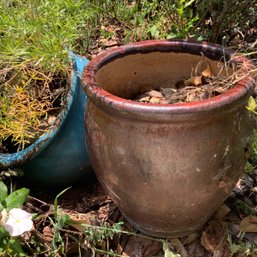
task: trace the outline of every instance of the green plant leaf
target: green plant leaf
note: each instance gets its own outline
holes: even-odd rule
[[[257,106],[257,105],[254,98],[251,96],[250,97],[248,101],[248,105],[245,107],[250,111],[255,112],[255,110]]]
[[[70,215],[65,214],[63,215],[59,215],[58,218],[59,216],[58,224],[58,228],[62,228],[66,225],[67,225],[71,224],[71,220],[69,216]]]
[[[4,207],[2,203],[0,201],[0,213],[4,208]]]
[[[5,238],[8,238],[9,237],[9,233],[3,228],[5,227],[0,227],[0,242],[3,242]]]
[[[1,182],[0,180],[0,201],[1,203],[4,199],[5,201],[5,199],[8,195],[8,191],[7,187],[2,180]]]
[[[5,207],[9,210],[15,208],[20,208],[26,200],[29,193],[29,189],[25,188],[23,188],[18,190],[17,190],[13,192],[8,196],[7,197],[4,201],[5,203]]]
[[[20,254],[17,256],[25,256],[25,254],[23,250],[22,246],[20,242],[20,239],[18,238],[11,238],[9,242],[9,246],[12,250],[15,253]]]
[[[185,2],[184,8],[186,8],[193,4],[196,0],[192,0],[188,1],[186,4]]]
[[[58,217],[58,198],[68,190],[72,187],[69,187],[67,188],[62,191],[55,197],[54,204],[54,211],[55,219],[59,218]]]
[[[169,247],[169,243],[167,241],[163,241],[163,245],[164,257],[181,257],[179,254],[175,254],[171,251]]]

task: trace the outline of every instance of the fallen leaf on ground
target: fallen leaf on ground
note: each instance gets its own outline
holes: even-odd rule
[[[201,245],[200,240],[197,240],[193,242],[187,247],[189,257],[213,257],[212,253],[209,252],[205,250],[205,248]]]
[[[244,235],[244,240],[248,240],[249,242],[254,243],[257,245],[257,234],[255,233],[246,232]],[[237,224],[230,224],[230,231],[231,235],[239,235],[240,231],[241,231],[239,225]]]
[[[152,256],[158,252],[162,249],[162,246],[160,242],[144,238],[138,237],[130,237],[126,245],[122,254],[123,256],[130,257],[148,257]]]
[[[93,211],[92,212],[86,213],[82,215],[78,216],[76,216],[72,214],[68,214],[72,222],[70,225],[72,227],[76,229],[81,232],[85,231],[86,228],[87,227],[82,224],[91,225],[99,225],[97,221],[98,217],[97,212]]]
[[[46,225],[43,229],[43,237],[46,242],[51,242],[53,238],[54,232],[53,234],[53,229],[51,227],[47,226]]]
[[[257,233],[257,217],[255,216],[248,216],[246,217],[241,221],[240,226],[240,230],[242,230],[244,232],[252,232]]]
[[[231,256],[231,252],[227,241],[227,236],[228,236],[227,232],[227,228],[226,224],[218,220],[212,220],[206,228],[202,235],[201,239],[201,243],[207,251],[211,252],[215,257],[229,257]]]

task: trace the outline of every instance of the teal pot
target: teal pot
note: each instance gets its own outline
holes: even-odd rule
[[[25,183],[35,187],[58,187],[67,186],[88,175],[91,171],[87,150],[84,139],[83,120],[84,122],[84,112],[86,101],[86,97],[81,86],[80,79],[83,68],[88,63],[87,59],[70,53],[70,58],[73,62],[73,67],[71,79],[71,86],[66,107],[62,111],[56,119],[56,123],[51,130],[41,136],[38,140],[28,147],[21,151],[10,154],[0,154],[0,170],[5,170],[9,168],[22,170],[25,173],[22,179]]]
[[[231,192],[244,168],[250,143],[253,127],[252,114],[245,107],[254,87],[254,80],[243,71],[246,76],[227,92],[208,99],[189,103],[166,104],[142,103],[130,100],[140,93],[161,87],[169,87],[182,79],[190,78],[192,68],[197,65],[204,55],[214,73],[219,74],[218,61],[231,58],[232,53],[220,46],[206,43],[183,41],[145,41],[118,47],[106,52],[92,60],[83,73],[82,82],[88,98],[85,120],[86,136],[91,162],[98,178],[123,214],[138,230],[151,235],[161,237],[177,237],[189,234],[201,228]],[[240,57],[237,61],[249,63],[246,58]]]

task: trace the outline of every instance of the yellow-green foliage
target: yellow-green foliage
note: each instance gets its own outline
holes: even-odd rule
[[[43,92],[36,92],[37,87],[35,86],[40,81],[42,85],[48,81],[42,74],[28,66],[22,65],[24,66],[17,66],[7,72],[6,77],[10,78],[1,81],[1,87],[0,104],[1,108],[0,113],[0,137],[2,140],[6,139],[11,135],[13,140],[20,148],[24,148],[25,144],[30,142],[31,138],[32,139],[40,133],[41,120],[45,118],[51,105],[49,97],[43,101],[38,94]]]
[[[0,1],[0,103],[1,107],[0,114],[0,148],[3,141],[7,138],[17,145],[18,150],[23,148],[41,133],[39,130],[41,122],[46,117],[48,109],[53,109],[50,86],[53,79],[56,87],[56,77],[61,76],[61,80],[67,80],[70,72],[70,64],[68,58],[68,50],[78,49],[77,43],[79,39],[84,42],[88,40],[81,31],[85,24],[90,18],[91,10],[88,6],[87,1],[77,0],[68,0],[64,1],[60,0],[30,0],[26,1],[14,0]]]

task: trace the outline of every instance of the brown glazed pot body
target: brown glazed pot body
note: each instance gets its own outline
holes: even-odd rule
[[[189,78],[192,67],[198,63],[202,54],[207,57],[212,70],[217,70],[217,61],[223,58],[229,59],[231,55],[220,46],[211,44],[181,41],[145,41],[119,47],[106,52],[93,60],[85,69],[83,75],[83,85],[88,97],[85,122],[87,140],[91,162],[99,180],[125,217],[139,230],[152,236],[165,237],[172,237],[183,236],[201,228],[232,190],[244,168],[253,127],[252,115],[245,107],[253,88],[253,82],[251,78],[241,81],[232,89],[221,95],[205,100],[189,103],[170,104],[164,105],[139,103],[127,99],[132,97],[137,93],[156,88],[168,86],[181,79]]]

